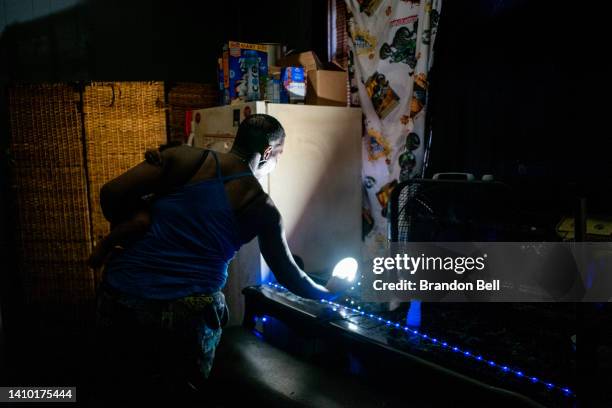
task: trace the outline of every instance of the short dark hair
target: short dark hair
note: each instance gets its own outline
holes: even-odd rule
[[[234,145],[245,151],[250,153],[255,152],[259,152],[269,146],[284,139],[285,135],[284,129],[277,119],[269,115],[263,114],[253,114],[242,121],[239,127],[235,138]]]

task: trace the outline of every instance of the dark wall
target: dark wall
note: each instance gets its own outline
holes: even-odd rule
[[[0,41],[4,78],[9,80],[42,81],[86,79],[91,80],[153,80],[209,82],[216,81],[216,59],[224,42],[230,40],[253,42],[282,42],[290,49],[303,50],[314,49],[322,58],[326,58],[326,0],[294,0],[290,2],[275,0],[258,2],[235,0],[216,1],[108,0],[91,0],[31,21],[6,26]]]
[[[536,183],[535,190],[545,191],[546,187],[554,185],[560,195],[566,194],[562,189],[569,183],[591,184],[592,188],[600,188],[604,183],[610,186],[611,170],[604,127],[597,126],[607,115],[605,105],[594,95],[606,96],[605,85],[609,80],[609,67],[604,64],[602,56],[608,23],[603,22],[603,15],[593,8],[582,10],[578,3],[516,0],[497,1],[487,0],[463,2],[449,0],[443,3],[431,81],[429,117],[433,134],[429,174],[440,171],[465,171],[478,174],[494,174],[498,179]]]

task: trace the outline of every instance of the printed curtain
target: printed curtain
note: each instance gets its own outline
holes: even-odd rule
[[[428,72],[432,64],[432,52],[442,0],[417,1],[399,0],[345,0],[348,12],[349,58],[349,72],[351,79],[351,98],[360,104],[364,113],[363,179],[364,187],[364,236],[366,251],[373,254],[386,244],[387,236],[387,204],[392,190],[399,182],[421,175],[425,150],[424,142],[425,118],[428,84]]]

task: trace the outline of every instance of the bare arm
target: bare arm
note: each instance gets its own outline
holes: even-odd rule
[[[141,197],[158,191],[162,180],[162,171],[160,167],[152,165],[144,161],[112,180],[103,185],[100,192],[100,204],[104,215],[107,220],[114,224],[118,224],[127,220],[141,207],[142,203]]]
[[[101,245],[109,249],[111,249],[116,246],[125,246],[142,237],[150,227],[151,221],[149,210],[144,208],[137,211],[130,220],[118,224],[113,227],[108,235],[101,241]]]
[[[133,215],[132,219],[120,223],[114,226],[108,235],[99,242],[94,249],[88,260],[88,265],[95,269],[100,268],[106,261],[116,247],[122,247],[128,245],[144,235],[150,226],[150,215],[147,209],[142,209]]]
[[[269,197],[265,196],[265,200],[258,205],[259,214],[258,218],[259,222],[258,238],[261,252],[266,262],[271,269],[280,284],[284,286],[291,291],[300,296],[313,299],[329,299],[334,297],[334,293],[330,292],[327,288],[314,282],[305,272],[301,270],[295,262],[287,244],[281,216]]]

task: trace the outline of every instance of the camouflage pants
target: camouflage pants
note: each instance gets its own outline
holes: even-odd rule
[[[107,287],[102,287],[99,293],[97,312],[97,333],[100,355],[111,376],[131,388],[140,387],[157,389],[169,386],[174,388],[188,384],[197,387],[210,375],[216,348],[220,340],[223,325],[227,322],[228,315],[224,297],[220,291],[209,295],[198,295],[167,301],[143,299],[116,292]]]

